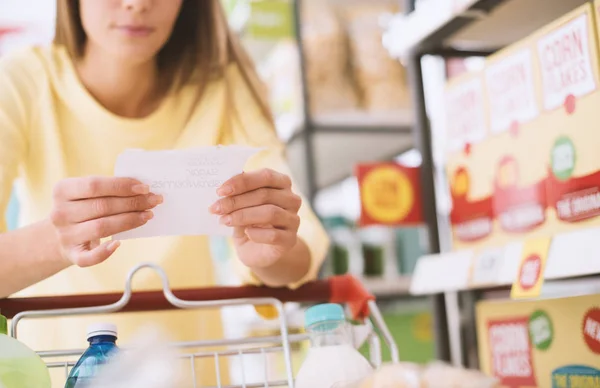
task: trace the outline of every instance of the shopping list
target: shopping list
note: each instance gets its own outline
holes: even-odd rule
[[[163,195],[164,202],[153,209],[154,217],[141,227],[115,235],[113,239],[118,240],[162,236],[189,235],[232,235],[232,228],[219,224],[219,216],[209,212],[209,207],[219,199],[216,191],[225,181],[242,172],[247,160],[262,149],[245,146],[234,145],[193,148],[180,150],[148,151],[135,149],[126,150],[118,156],[115,167],[115,176],[133,178],[149,185],[151,193]]]

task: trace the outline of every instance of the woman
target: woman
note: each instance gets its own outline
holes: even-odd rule
[[[164,268],[174,289],[214,285],[207,237],[197,236],[135,240],[121,243],[103,240],[116,233],[137,227],[152,219],[152,210],[164,200],[150,192],[148,187],[132,179],[111,177],[117,155],[127,148],[162,149],[237,143],[265,147],[269,150],[253,160],[248,172],[233,178],[218,189],[221,199],[210,209],[234,229],[233,243],[247,282],[295,287],[315,277],[327,248],[327,239],[317,219],[292,190],[281,143],[277,140],[263,91],[251,63],[229,30],[219,0],[59,0],[55,42],[50,48],[31,48],[2,59],[0,63],[0,212],[5,210],[13,182],[19,173],[24,183],[21,198],[25,228],[0,234],[0,297],[16,293],[21,296],[108,292],[121,290],[127,271],[141,261],[153,261]],[[220,336],[218,313],[177,312],[114,316],[107,318],[116,323],[123,338],[128,337],[147,318],[168,328],[177,340],[190,340]],[[105,319],[96,318],[23,322],[19,337],[36,349],[82,347],[86,323]],[[155,275],[142,273],[134,283],[135,290],[160,288]]]

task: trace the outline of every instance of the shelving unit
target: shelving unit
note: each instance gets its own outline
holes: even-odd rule
[[[409,276],[396,276],[398,277],[384,278],[369,278],[361,279],[366,288],[378,298],[395,298],[405,296],[410,296],[410,286],[412,282],[412,278]]]
[[[428,0],[415,9],[415,0],[405,0],[406,15],[396,15],[389,25],[383,41],[390,54],[408,64],[415,111],[416,142],[423,159],[423,188],[424,202],[429,208],[425,209],[430,237],[431,254],[420,259],[415,270],[409,292],[414,295],[432,295],[438,301],[437,340],[443,355],[455,364],[476,367],[477,341],[475,337],[474,305],[481,298],[508,298],[508,286],[514,282],[520,264],[522,242],[512,243],[477,255],[473,249],[454,252],[440,248],[439,235],[450,233],[448,222],[443,222],[448,215],[439,213],[435,207],[436,192],[433,182],[436,170],[432,156],[431,130],[425,102],[422,62],[424,56],[433,55],[445,58],[479,56],[485,56],[521,39],[588,1],[582,0]],[[598,227],[553,236],[545,273],[546,282],[541,296],[564,296],[599,292],[600,250],[597,243]],[[471,273],[473,263],[479,262],[485,253],[492,269],[484,279],[473,281]]]
[[[353,175],[352,166],[362,161],[391,160],[400,154],[413,148],[412,128],[414,121],[411,109],[377,116],[363,112],[337,112],[333,114],[313,116],[308,108],[304,112],[303,124],[290,139],[288,145],[288,153],[291,164],[296,167],[293,172],[299,181],[300,186],[313,202],[318,191],[339,182],[348,177]],[[303,102],[304,107],[309,107],[310,93],[308,89],[306,78],[305,56],[302,39],[301,0],[294,0],[294,20],[301,67]]]

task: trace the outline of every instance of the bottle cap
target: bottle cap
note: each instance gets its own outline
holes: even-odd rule
[[[0,334],[2,334],[7,335],[8,333],[7,323],[7,319],[4,316],[0,315]]]
[[[322,304],[311,307],[305,311],[305,326],[307,327],[312,325],[318,323],[329,321],[340,321],[345,320],[344,309],[338,304]]]
[[[109,323],[96,323],[88,326],[87,335],[88,340],[93,337],[98,336],[112,336],[117,337],[117,329],[116,325]]]

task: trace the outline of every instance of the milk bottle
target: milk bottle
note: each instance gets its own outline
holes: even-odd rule
[[[342,306],[335,304],[323,304],[309,308],[305,314],[305,327],[311,338],[311,347],[303,364],[296,378],[295,388],[331,388],[340,384],[347,384],[364,378],[371,374],[373,369],[370,364],[353,346],[351,325],[346,322]]]

